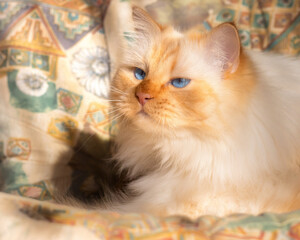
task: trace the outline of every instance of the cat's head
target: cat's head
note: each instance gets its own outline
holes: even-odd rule
[[[236,81],[239,70],[241,50],[237,29],[233,24],[228,23],[222,24],[207,33],[181,33],[170,27],[164,27],[155,22],[146,12],[139,8],[133,6],[133,21],[135,30],[126,52],[122,63],[113,81],[111,94],[115,111],[113,115],[118,115],[131,122],[139,128],[146,131],[154,131],[161,128],[170,130],[184,128],[198,129],[203,131],[214,128],[220,121],[224,121],[223,109],[233,101],[237,101],[235,94],[239,92],[242,87]]]

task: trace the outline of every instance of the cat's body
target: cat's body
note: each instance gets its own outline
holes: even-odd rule
[[[300,207],[300,119],[300,60],[270,54],[241,51],[235,27],[229,24],[223,24],[207,34],[192,34],[184,35],[175,31],[171,28],[164,28],[155,23],[147,14],[135,7],[133,13],[139,48],[126,59],[118,71],[113,82],[112,98],[116,100],[114,107],[121,115],[120,130],[116,140],[117,151],[115,157],[119,167],[127,171],[131,181],[126,188],[135,195],[123,204],[113,203],[116,209],[135,212],[148,212],[160,214],[184,214],[195,217],[204,214],[212,214],[223,215],[235,212],[258,213],[266,211],[283,212]],[[172,80],[179,78],[191,79],[185,87],[174,87]],[[139,80],[135,78],[136,68],[143,69],[145,74],[144,79]]]

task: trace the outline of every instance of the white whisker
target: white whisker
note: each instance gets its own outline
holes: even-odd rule
[[[113,109],[111,112],[110,109],[108,113],[111,114],[119,111],[123,108],[116,108],[118,109]]]
[[[116,113],[115,115],[110,115],[109,117],[111,122],[112,121],[113,121],[121,116],[124,116],[124,113],[120,112],[122,113],[118,112],[120,113]]]
[[[112,91],[119,93],[123,95],[128,95],[128,93],[126,93],[123,91],[113,86],[110,87]]]
[[[122,100],[117,100],[119,99],[114,100],[106,99],[103,101],[112,102],[122,102]]]
[[[123,115],[125,114],[120,114],[116,116],[114,116],[114,118],[109,121],[115,121],[121,117],[125,116]]]

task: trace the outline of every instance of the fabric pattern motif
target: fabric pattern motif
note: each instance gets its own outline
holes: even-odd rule
[[[143,0],[145,7],[156,20],[164,24],[172,23],[184,29],[197,28],[200,30],[209,30],[210,27],[225,22],[234,21],[240,30],[240,35],[243,41],[243,46],[250,49],[270,51],[270,50],[282,53],[296,55],[300,53],[300,48],[297,44],[300,37],[300,5],[299,1],[293,0],[247,0],[237,1],[233,0],[215,1],[201,1],[197,0],[181,1],[172,0],[169,4],[164,1],[157,0],[150,4]],[[183,14],[186,10],[187,14]]]
[[[106,49],[97,47],[95,48],[86,48],[82,49],[75,53],[72,62],[72,71],[78,80],[80,84],[86,88],[86,90],[96,95],[97,96],[107,98],[109,91],[109,58]]]
[[[77,128],[78,124],[76,120],[73,120],[73,119],[66,116],[65,117],[59,118],[55,118],[51,120],[48,130],[48,133],[52,136],[63,141],[68,144],[72,145],[74,144],[77,132]]]
[[[103,134],[106,135],[108,134],[110,125],[108,113],[108,106],[103,104],[101,104],[94,102],[89,105],[88,110],[84,118],[84,121],[89,124]]]
[[[8,142],[7,149],[7,156],[10,157],[16,157],[20,159],[21,160],[27,160],[29,157],[31,150],[30,142],[28,139],[16,138],[10,138]]]
[[[80,107],[82,99],[82,96],[72,92],[61,88],[57,90],[58,108],[72,115],[76,115]]]
[[[56,176],[56,167],[62,164],[61,169],[67,168],[68,161],[71,157],[72,147],[76,145],[80,131],[84,128],[89,128],[90,123],[85,121],[85,115],[91,103],[104,101],[88,91],[77,82],[78,73],[74,74],[80,66],[72,70],[72,60],[75,53],[87,48],[98,50],[86,53],[86,59],[95,59],[92,66],[96,73],[92,79],[96,79],[98,85],[92,84],[92,88],[101,93],[104,92],[107,98],[109,79],[109,59],[106,47],[102,21],[109,1],[64,0],[60,1],[55,0],[37,1],[0,0],[0,121],[0,151],[1,160],[0,165],[2,172],[0,184],[1,190],[14,194],[44,200],[51,199],[51,188],[55,188]],[[91,135],[102,136],[109,138],[109,131],[97,128],[93,128]],[[47,171],[44,176],[39,170],[43,166],[48,166]],[[65,171],[65,179],[70,179],[70,172]],[[107,119],[102,119],[107,129],[109,123]],[[64,162],[60,163],[60,157],[63,152],[68,157],[61,157]],[[100,56],[94,55],[100,51],[104,53]]]
[[[279,215],[273,214],[264,214],[257,216],[242,215],[240,214],[229,216],[225,219],[212,216],[204,216],[194,220],[176,216],[164,218],[159,218],[154,216],[142,214],[118,214],[110,212],[104,212],[100,214],[95,211],[84,211],[77,209],[69,208],[47,203],[41,203],[37,201],[23,200],[4,194],[0,194],[0,212],[6,205],[6,216],[0,215],[0,223],[5,222],[6,218],[13,219],[17,219],[22,216],[23,224],[12,224],[11,228],[15,231],[2,231],[2,236],[16,236],[20,229],[25,230],[29,233],[24,236],[23,239],[33,239],[39,233],[33,230],[38,222],[44,227],[51,230],[48,233],[49,238],[55,235],[55,239],[63,239],[67,236],[63,233],[70,227],[72,239],[78,239],[73,235],[79,229],[83,229],[79,234],[79,239],[112,239],[116,240],[127,239],[140,239],[144,240],[151,239],[155,240],[170,239],[189,239],[206,240],[210,239],[217,240],[249,239],[260,240],[282,240],[299,239],[300,215],[299,211],[291,213]]]

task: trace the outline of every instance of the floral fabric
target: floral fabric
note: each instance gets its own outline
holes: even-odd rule
[[[1,239],[20,239],[29,240],[42,239],[79,239],[104,239],[119,240],[123,239],[138,240],[166,240],[185,239],[206,240],[210,239],[217,240],[249,239],[254,240],[283,240],[300,239],[300,211],[280,215],[272,214],[264,214],[257,216],[253,216],[237,214],[224,218],[220,218],[212,216],[203,216],[195,220],[191,220],[183,217],[172,216],[164,218],[159,218],[154,216],[142,214],[120,214],[109,212],[86,211],[23,198],[23,199],[10,195],[0,193],[0,233]]]
[[[41,234],[50,238],[91,239],[188,239],[192,237],[196,239],[299,239],[299,212],[282,215],[265,214],[257,217],[241,215],[225,218],[203,217],[196,221],[190,221],[183,217],[172,217],[161,219],[146,215],[121,215],[114,213],[85,211],[26,199],[31,198],[41,201],[52,201],[55,191],[70,188],[80,191],[82,183],[87,179],[95,163],[89,164],[90,159],[101,159],[109,150],[109,140],[117,130],[116,124],[108,116],[108,94],[110,80],[118,65],[120,44],[132,29],[130,18],[130,3],[144,7],[160,24],[172,24],[183,30],[193,29],[201,31],[209,31],[213,26],[226,21],[235,21],[240,30],[241,41],[245,48],[263,51],[274,51],[285,54],[300,55],[300,0],[294,0],[169,0],[0,0],[0,188],[3,193],[0,194],[0,236],[10,236],[3,239],[40,239]],[[80,158],[83,163],[79,171],[73,171],[68,162],[75,157]]]

